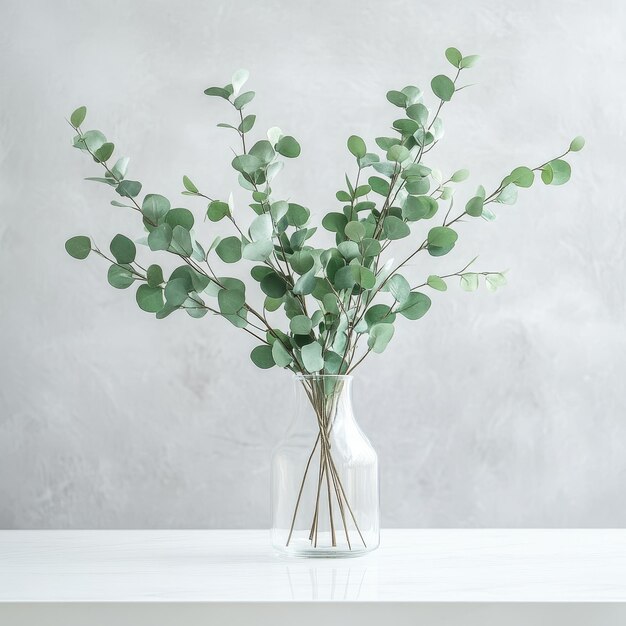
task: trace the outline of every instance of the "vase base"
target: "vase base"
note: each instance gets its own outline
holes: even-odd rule
[[[306,537],[292,537],[288,545],[283,536],[278,540],[274,539],[273,546],[276,552],[283,556],[299,558],[353,558],[362,556],[367,554],[378,548],[379,543],[377,535],[365,538],[366,546],[358,536],[353,541],[358,544],[349,546],[343,536],[344,541],[336,540],[337,545],[332,546],[329,538],[321,537],[318,541],[317,547]]]

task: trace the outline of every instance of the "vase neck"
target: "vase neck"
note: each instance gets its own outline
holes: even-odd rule
[[[298,375],[294,378],[296,398],[296,427],[307,429],[318,429],[320,424],[328,428],[333,424],[337,425],[354,420],[351,391],[352,387],[352,376],[306,376]]]

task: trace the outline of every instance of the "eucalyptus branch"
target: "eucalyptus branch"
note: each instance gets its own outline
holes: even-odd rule
[[[425,105],[421,90],[413,86],[387,92],[387,100],[403,112],[393,123],[394,136],[375,138],[384,155],[368,151],[365,140],[355,134],[349,137],[346,148],[357,161],[354,182],[345,174],[346,188],[335,195],[343,203],[342,212],[327,212],[320,225],[335,235],[335,246],[315,247],[309,208],[273,198],[270,183],[283,166],[276,157],[297,158],[302,150],[297,140],[276,128],[268,129],[266,138],[255,143],[247,140],[256,120],[255,115],[243,113],[256,94],[242,90],[249,72],[239,69],[225,87],[209,87],[204,94],[226,100],[237,110],[239,125],[219,124],[239,133],[242,154],[235,154],[231,164],[243,188],[252,194],[254,215],[246,236],[233,215],[232,204],[211,198],[183,175],[184,194],[207,199],[206,218],[212,223],[229,219],[238,235],[215,237],[207,249],[195,238],[193,213],[183,208],[173,208],[167,198],[158,194],[141,195],[142,183],[126,178],[128,159],[121,158],[109,166],[115,148],[99,130],[82,131],[86,107],[75,109],[69,121],[76,134],[73,144],[104,168],[104,177],[92,179],[110,186],[129,203],[111,202],[141,213],[150,251],[165,251],[183,263],[165,276],[161,266],[153,263],[145,269],[136,261],[136,244],[127,236],[118,233],[110,243],[111,258],[83,234],[69,239],[64,247],[73,258],[84,259],[92,252],[111,263],[107,277],[112,286],[123,290],[140,281],[135,296],[138,306],[160,319],[180,310],[195,318],[211,313],[242,329],[257,343],[249,355],[254,364],[264,369],[276,366],[298,374],[352,374],[369,355],[382,353],[394,336],[394,326],[400,317],[417,321],[429,311],[432,301],[421,289],[448,290],[447,278],[459,277],[462,290],[473,291],[482,283],[492,292],[507,283],[503,272],[469,272],[472,261],[456,272],[431,276],[414,287],[400,272],[421,250],[436,259],[453,251],[459,234],[452,227],[465,217],[495,219],[490,203],[515,203],[518,189],[531,187],[537,174],[545,185],[560,185],[570,180],[571,166],[562,158],[583,148],[584,140],[577,136],[565,153],[532,169],[523,166],[513,169],[488,196],[480,186],[458,215],[451,217],[455,202],[450,185],[465,181],[468,170],[459,170],[446,180],[423,162],[442,137],[441,110],[461,88],[456,84],[462,70],[472,67],[478,58],[448,47],[444,55],[456,70],[453,78],[440,74],[429,83],[437,102],[433,116]],[[306,464],[286,544],[291,542],[302,495],[314,455],[320,455],[316,473],[315,507],[309,533],[310,544],[317,546],[324,502],[329,519],[331,545],[336,547],[342,528],[349,549],[353,544],[353,528],[365,547],[364,539],[333,456],[331,433],[339,395],[327,391],[327,379],[303,379],[302,384],[316,416],[318,433]],[[410,237],[415,223],[433,219],[447,200],[451,201],[439,225],[430,227],[425,238],[398,264],[380,262],[395,241]],[[211,254],[227,264],[251,262],[249,284],[236,277],[216,275]],[[265,297],[262,309],[256,310],[249,302],[250,285]],[[372,168],[379,174],[360,182],[367,168]],[[392,303],[374,303],[382,291]],[[307,298],[316,305],[311,314],[307,308]]]
[[[573,139],[568,150],[534,168],[517,167],[488,195],[481,186],[458,214],[453,216],[454,199],[449,184],[463,182],[468,172],[460,169],[444,181],[423,161],[442,137],[440,111],[462,87],[456,86],[461,72],[472,67],[478,58],[449,47],[445,56],[455,69],[452,78],[440,73],[430,81],[436,103],[433,115],[427,110],[421,90],[412,86],[388,92],[387,99],[403,113],[392,125],[397,136],[375,139],[384,155],[368,152],[365,140],[353,134],[348,140],[348,150],[356,158],[356,175],[346,179],[347,190],[337,191],[337,198],[344,203],[343,212],[328,212],[321,225],[335,234],[335,246],[315,248],[309,208],[272,198],[271,182],[281,168],[276,156],[298,158],[301,148],[296,139],[274,127],[267,132],[268,139],[253,142],[248,139],[257,117],[246,112],[255,92],[242,90],[249,73],[240,69],[225,87],[208,87],[205,94],[227,100],[237,112],[238,125],[220,124],[238,132],[242,152],[233,156],[232,165],[243,188],[252,193],[255,213],[247,235],[233,215],[232,206],[201,191],[187,176],[183,176],[184,193],[208,200],[207,217],[211,223],[229,219],[237,235],[217,238],[205,249],[193,233],[194,217],[187,209],[172,208],[168,199],[158,194],[141,195],[142,185],[126,177],[128,159],[120,158],[111,166],[114,147],[99,130],[82,131],[86,107],[74,110],[69,121],[76,134],[73,144],[104,168],[105,176],[96,180],[114,188],[126,202],[112,202],[141,213],[150,251],[166,251],[183,263],[166,276],[157,263],[144,268],[136,261],[135,243],[124,235],[116,235],[111,244],[111,257],[92,246],[91,239],[81,235],[67,240],[66,250],[80,260],[93,252],[110,262],[109,283],[122,290],[139,280],[136,298],[140,308],[161,318],[180,309],[195,317],[211,312],[240,327],[259,343],[250,354],[254,363],[263,368],[278,366],[295,372],[332,374],[353,371],[369,354],[382,352],[390,342],[397,317],[417,320],[430,309],[430,298],[420,289],[446,290],[446,279],[460,276],[463,289],[472,290],[481,276],[491,290],[504,284],[503,272],[468,272],[468,266],[452,274],[434,275],[414,286],[400,273],[420,251],[437,258],[452,252],[459,234],[452,228],[465,217],[495,218],[490,203],[514,203],[518,189],[530,187],[538,176],[545,185],[561,185],[570,178],[571,166],[562,158],[583,148],[583,138]],[[423,241],[394,266],[380,262],[395,241],[410,236],[415,223],[433,218],[447,199],[451,201],[439,226],[432,226]],[[211,256],[216,255],[227,264],[250,261],[253,284],[266,298],[260,311],[251,306],[244,280],[215,274]],[[329,492],[336,490],[336,510],[349,514],[349,504],[343,499],[332,468],[332,459],[323,436],[320,441],[325,467],[323,476]],[[389,293],[393,304],[374,303],[381,292]],[[268,311],[284,314],[283,324],[268,320]],[[367,168],[374,168],[378,175],[362,182]],[[365,337],[368,345],[360,355],[360,338]],[[317,391],[312,389],[311,400],[318,403]],[[320,406],[320,418],[323,422],[326,409]]]

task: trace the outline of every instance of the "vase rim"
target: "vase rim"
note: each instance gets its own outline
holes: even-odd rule
[[[314,379],[326,378],[331,379],[335,379],[352,380],[354,376],[347,374],[342,375],[338,374],[309,374],[295,373],[294,378],[298,380],[305,379],[305,380]]]

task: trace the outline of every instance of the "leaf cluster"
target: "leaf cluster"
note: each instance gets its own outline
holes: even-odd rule
[[[442,108],[460,91],[459,76],[478,61],[477,55],[464,56],[455,48],[448,48],[444,55],[455,70],[452,76],[436,75],[429,84],[436,103],[429,109],[422,89],[411,85],[386,93],[396,112],[388,136],[375,137],[374,146],[355,134],[346,141],[355,169],[336,193],[337,205],[324,215],[319,226],[332,236],[332,246],[315,244],[318,227],[311,223],[311,209],[275,194],[274,182],[288,160],[299,158],[302,149],[297,139],[274,126],[263,137],[250,141],[257,117],[247,111],[256,93],[244,90],[249,74],[239,69],[227,85],[206,88],[205,95],[226,101],[232,108],[236,121],[217,125],[235,133],[240,144],[231,163],[240,185],[250,196],[246,228],[231,199],[209,197],[186,175],[182,177],[183,194],[204,201],[206,221],[198,225],[191,210],[174,206],[167,197],[154,193],[143,194],[141,182],[127,178],[127,157],[113,158],[115,147],[100,130],[83,130],[87,109],[78,107],[68,119],[76,134],[72,143],[105,170],[102,176],[88,179],[110,186],[119,196],[111,204],[140,213],[144,237],[134,241],[123,233],[115,236],[104,253],[84,234],[67,240],[66,250],[75,259],[84,259],[92,252],[109,261],[108,282],[118,290],[135,286],[137,306],[161,319],[180,309],[195,319],[213,313],[247,332],[257,342],[250,359],[260,368],[280,367],[306,373],[344,374],[351,371],[371,352],[382,353],[393,338],[398,319],[419,320],[431,309],[431,299],[427,292],[447,291],[449,278],[458,277],[462,289],[473,292],[482,282],[492,292],[506,283],[504,272],[468,272],[469,263],[459,272],[429,276],[417,286],[405,275],[409,262],[421,251],[436,259],[450,254],[459,238],[458,227],[466,218],[496,219],[494,206],[514,204],[519,189],[531,188],[538,177],[546,185],[560,185],[570,180],[571,168],[564,155],[581,150],[585,141],[577,136],[565,153],[536,167],[516,166],[490,194],[480,185],[462,201],[459,215],[452,215],[458,184],[468,180],[469,170],[460,168],[447,177],[424,161],[443,136]],[[145,268],[137,262],[137,243],[155,253],[167,253],[178,262],[170,271],[155,263]],[[214,237],[209,245],[201,244],[197,234],[211,229],[211,224],[226,221],[233,233]],[[411,239],[411,255],[395,264],[387,250],[400,239]],[[248,265],[249,282],[227,275],[226,269],[215,268],[241,263]],[[262,294],[262,306],[255,308],[248,292]]]

